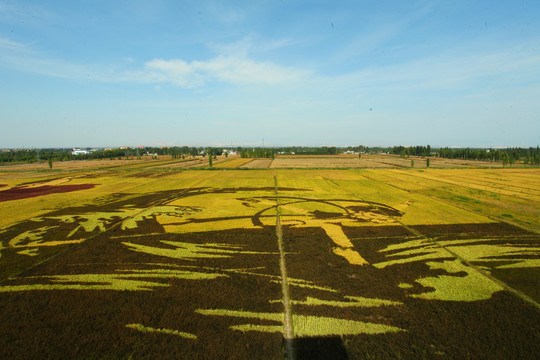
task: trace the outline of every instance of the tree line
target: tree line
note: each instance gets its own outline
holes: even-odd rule
[[[369,154],[386,153],[398,155],[402,157],[415,156],[427,157],[432,156],[452,159],[477,160],[501,162],[506,166],[519,162],[528,165],[540,165],[540,146],[525,148],[518,147],[510,148],[451,148],[447,147],[441,148],[433,148],[429,145],[412,146],[374,147],[359,145],[358,146],[338,147],[331,146],[311,147],[290,146],[284,147],[241,147],[229,148],[229,151],[234,151],[244,158],[273,158],[279,154],[314,155],[335,155],[350,152],[362,154]],[[216,156],[225,154],[222,147],[199,147],[175,146],[173,147],[154,147],[99,149],[86,154],[72,155],[72,148],[22,149],[5,149],[0,152],[0,163],[25,163],[55,161],[105,159],[138,159],[148,154],[154,156],[169,155],[174,159],[180,159],[188,156],[207,155]]]
[[[433,156],[452,159],[473,160],[478,160],[498,162],[502,162],[504,166],[513,164],[517,162],[521,162],[527,165],[540,165],[540,147],[519,148],[519,147],[498,149],[488,148],[443,148],[433,149],[428,145],[426,146],[416,146],[410,147],[396,146],[392,148],[391,154],[397,154],[403,157],[411,155],[420,156]]]
[[[84,149],[90,153],[75,155],[72,154],[73,149],[69,148],[26,149],[5,149],[0,152],[0,163],[31,163],[50,160],[54,161],[81,160],[108,159],[123,159],[140,158],[146,154],[157,155],[170,155],[174,158],[179,158],[188,155],[195,156],[207,152],[211,148],[212,154],[221,155],[223,148],[193,147],[183,146],[181,147],[159,147],[125,148],[103,149],[92,151],[88,148]]]

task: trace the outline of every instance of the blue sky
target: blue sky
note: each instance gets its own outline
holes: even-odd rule
[[[265,145],[355,145],[510,146],[536,146],[540,141],[540,1],[360,1],[0,1],[0,147],[48,147],[150,145],[261,145],[264,138]]]

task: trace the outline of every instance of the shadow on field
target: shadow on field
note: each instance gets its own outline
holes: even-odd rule
[[[334,336],[330,337],[303,337],[294,339],[294,347],[296,351],[296,360],[315,360],[320,359],[347,360],[348,356],[342,340],[340,336]]]

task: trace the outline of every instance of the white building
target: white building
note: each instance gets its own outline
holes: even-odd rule
[[[71,153],[73,155],[85,155],[90,153],[91,152],[87,150],[77,149],[75,147]]]

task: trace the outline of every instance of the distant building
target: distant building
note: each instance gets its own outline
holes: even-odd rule
[[[74,148],[71,153],[73,155],[85,155],[90,154],[90,151],[86,150],[78,149]]]

